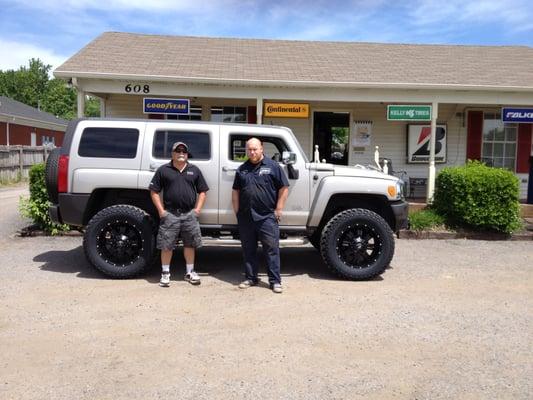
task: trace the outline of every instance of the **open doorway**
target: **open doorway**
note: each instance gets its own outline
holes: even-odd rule
[[[320,159],[330,163],[342,165],[348,165],[348,156],[350,132],[349,125],[351,115],[347,112],[314,112],[313,133],[313,152],[316,144],[319,146]]]

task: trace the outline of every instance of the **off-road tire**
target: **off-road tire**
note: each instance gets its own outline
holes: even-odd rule
[[[348,209],[337,214],[327,223],[322,232],[320,244],[321,255],[325,263],[330,270],[342,278],[356,280],[366,280],[382,274],[392,260],[395,245],[393,232],[385,220],[377,214],[367,209]]]
[[[48,194],[49,201],[54,204],[58,204],[58,165],[60,152],[60,148],[54,148],[49,154],[46,162],[45,171],[45,179],[46,187]]]
[[[149,214],[137,207],[126,205],[116,205],[100,210],[89,222],[84,235],[83,246],[85,254],[89,262],[100,271],[113,278],[129,278],[140,274],[151,266],[157,253],[155,247],[155,233],[153,221]]]

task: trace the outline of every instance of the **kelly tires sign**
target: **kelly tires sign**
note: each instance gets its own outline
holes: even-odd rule
[[[429,105],[387,105],[387,120],[392,121],[431,121],[432,107]]]
[[[428,163],[429,159],[430,151],[429,152],[431,127],[430,125],[408,125],[408,144],[408,163]],[[435,163],[445,163],[446,159],[447,143],[446,145],[447,135],[446,125],[437,125],[436,129],[435,144]]]

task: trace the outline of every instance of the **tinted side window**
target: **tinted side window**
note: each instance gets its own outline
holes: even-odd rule
[[[153,157],[163,159],[171,159],[171,148],[173,143],[181,141],[188,145],[189,151],[189,159],[200,160],[209,160],[211,157],[210,140],[208,132],[191,132],[183,131],[161,130],[156,130],[155,135],[153,149]]]
[[[82,134],[78,151],[79,156],[84,157],[113,158],[135,158],[137,151],[139,131],[136,129],[112,128],[85,128]]]
[[[247,159],[246,150],[246,143],[248,139],[255,137],[261,140],[265,157],[271,158],[277,161],[281,161],[281,155],[283,151],[289,151],[288,147],[282,139],[277,137],[267,137],[237,134],[230,135],[230,159],[234,161],[244,161]]]

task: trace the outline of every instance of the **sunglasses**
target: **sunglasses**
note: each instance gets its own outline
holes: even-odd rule
[[[188,154],[188,151],[187,150],[183,150],[178,149],[174,150],[175,153],[182,154]]]

